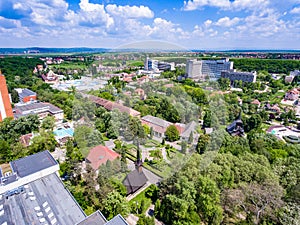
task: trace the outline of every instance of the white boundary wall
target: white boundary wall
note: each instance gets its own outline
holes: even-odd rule
[[[55,173],[59,171],[59,164],[57,164],[50,167],[37,172],[29,175],[25,177],[19,178],[16,181],[6,185],[0,185],[0,194],[6,193],[5,192],[19,187],[34,181],[49,175]]]

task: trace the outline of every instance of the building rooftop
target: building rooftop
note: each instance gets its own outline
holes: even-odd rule
[[[172,123],[169,122],[160,118],[149,115],[142,117],[141,119],[145,121],[153,124],[158,126],[166,128],[172,124]]]
[[[87,217],[82,221],[76,224],[77,225],[105,225],[107,222],[106,218],[103,215],[98,209],[97,211],[93,213]]]
[[[193,132],[194,132],[197,126],[197,123],[193,121],[191,122],[187,124],[186,124],[185,128],[183,132],[180,136],[184,137],[189,138],[189,137],[192,131]]]
[[[116,216],[112,219],[105,224],[107,225],[128,225],[128,224],[120,214]]]
[[[69,193],[55,173],[29,183],[28,185],[24,185],[23,192],[6,197],[0,197],[0,207],[1,209],[0,224],[15,224],[19,225],[36,224],[50,224],[73,225],[84,219],[85,215],[70,193]]]
[[[38,172],[58,164],[57,162],[52,156],[49,151],[44,151],[13,161],[10,163],[13,170],[19,177],[24,177]]]
[[[18,88],[14,89],[18,92],[19,98],[23,98],[22,99],[25,97],[34,96],[36,96],[36,93],[30,90],[25,88],[25,89]]]
[[[140,112],[137,111],[129,107],[123,105],[119,103],[113,102],[105,99],[90,95],[82,95],[88,97],[90,101],[94,102],[94,103],[103,107],[110,111],[117,109],[121,112],[123,112],[127,113],[132,116],[140,116]]]
[[[144,186],[147,182],[148,180],[146,176],[142,170],[141,171],[138,169],[134,169],[136,170],[131,171],[126,177],[123,181],[123,185],[126,187],[128,195],[134,193],[139,189]]]
[[[121,156],[116,152],[112,150],[107,147],[102,145],[99,145],[91,149],[87,157],[87,160],[91,165],[94,170],[96,170],[98,169],[100,165],[105,164],[108,160],[112,161]]]
[[[57,113],[63,112],[63,110],[55,106],[50,103],[40,102],[34,102],[32,103],[28,103],[16,106],[14,109],[17,114],[21,114],[23,115],[27,114],[40,112],[43,111],[48,111],[54,114]]]
[[[59,167],[57,163],[48,151],[44,151],[13,161],[9,164],[2,164],[0,168],[0,176],[1,180],[5,179],[10,181],[0,185],[1,190],[0,199],[0,224],[5,225],[15,224],[20,225],[37,224],[68,225],[102,225],[106,224],[119,225],[128,225],[120,214],[108,222],[104,216],[98,211],[87,217],[79,205],[57,175]],[[5,173],[11,172],[9,176]],[[3,172],[5,176],[3,178]]]

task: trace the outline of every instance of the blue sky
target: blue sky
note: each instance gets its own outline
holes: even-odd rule
[[[115,48],[127,46],[134,47],[136,42],[140,46],[149,47],[149,41],[158,41],[186,49],[216,49],[220,50],[235,49],[300,49],[300,0],[174,0],[170,1],[162,0],[79,0],[0,0],[0,47],[29,47],[33,46],[44,47],[92,47]]]

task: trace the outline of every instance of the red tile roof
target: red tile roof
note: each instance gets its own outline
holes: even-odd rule
[[[33,137],[33,134],[29,133],[31,134],[22,135],[20,138],[20,141],[23,146],[25,147],[29,146],[31,138]]]
[[[86,159],[91,165],[94,170],[96,170],[98,169],[100,165],[105,164],[108,160],[112,161],[120,157],[120,155],[114,151],[109,149],[108,147],[101,145],[99,145],[91,149]]]
[[[113,102],[105,99],[90,95],[89,98],[90,100],[96,104],[97,104],[105,108],[110,111],[112,111],[114,109],[119,109],[120,112],[125,112],[132,116],[136,116],[136,117],[140,116],[140,112],[137,111],[133,109],[123,105],[119,103]]]
[[[262,103],[258,102],[260,101],[256,99],[252,101],[251,104],[261,105],[260,104]]]

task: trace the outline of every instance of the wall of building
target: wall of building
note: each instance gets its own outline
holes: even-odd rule
[[[257,76],[256,72],[241,72],[227,71],[223,71],[221,75],[221,77],[230,79],[231,83],[232,82],[236,80],[240,80],[244,82],[251,82],[255,83],[256,81],[256,76]]]
[[[32,95],[34,96],[28,96],[24,97],[22,101],[24,102],[22,103],[26,103],[32,100],[37,100],[36,96]]]
[[[13,113],[11,104],[7,87],[5,78],[2,74],[1,76],[1,71],[0,73],[0,121],[1,121],[7,117],[13,117]]]
[[[51,174],[56,173],[59,171],[59,163],[48,168],[32,174],[22,178],[20,178],[14,182],[11,183],[6,185],[0,186],[0,194],[6,193],[5,192],[19,187],[29,183],[46,176]]]

